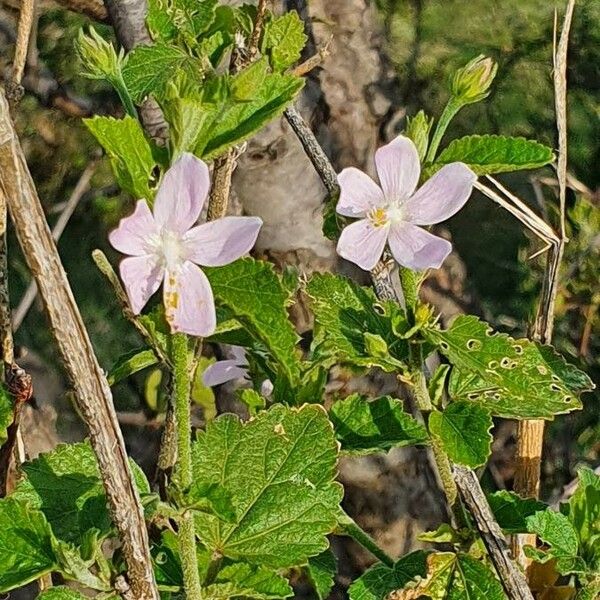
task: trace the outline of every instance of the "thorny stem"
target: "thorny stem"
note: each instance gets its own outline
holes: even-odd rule
[[[175,333],[172,338],[173,386],[173,401],[176,425],[177,457],[174,473],[174,479],[180,490],[185,491],[192,485],[191,423],[191,410],[190,405],[191,383],[189,364],[188,339],[186,335],[181,333]],[[202,597],[196,552],[196,538],[192,511],[186,511],[182,516],[179,522],[179,544],[186,597],[190,600],[198,600]]]
[[[452,96],[446,105],[438,122],[432,139],[430,143],[426,159],[426,162],[433,162],[436,156],[439,146],[449,124],[463,106],[461,102],[456,99],[456,97]]]

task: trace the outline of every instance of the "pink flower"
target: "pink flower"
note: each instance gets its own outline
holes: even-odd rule
[[[212,333],[217,325],[213,295],[208,279],[198,266],[222,266],[230,263],[247,253],[255,243],[263,220],[256,217],[228,217],[195,226],[210,188],[209,170],[205,163],[191,154],[183,154],[165,174],[155,200],[152,213],[145,200],[139,200],[132,215],[122,219],[117,229],[111,232],[108,240],[119,251],[129,256],[120,263],[120,272],[134,313],[139,314],[150,298],[164,282],[163,296],[166,316],[172,331],[205,337]]]
[[[460,210],[470,195],[477,176],[464,164],[456,162],[444,166],[420,188],[415,192],[420,176],[420,164],[417,149],[411,140],[403,136],[399,136],[393,141],[377,150],[375,158],[380,187],[369,176],[355,168],[346,168],[338,176],[341,193],[336,209],[339,214],[360,219],[346,227],[341,234],[337,247],[338,254],[365,270],[373,269],[381,257],[387,242],[394,258],[400,265],[415,270],[439,268],[451,251],[452,246],[449,242],[430,233],[418,226],[435,224],[447,219]]]
[[[247,377],[248,373],[248,362],[246,356],[246,352],[242,347],[236,346],[230,346],[230,353],[234,358],[218,361],[207,367],[202,376],[202,380],[205,386],[211,387],[223,384],[230,381]],[[261,392],[263,396],[269,396],[273,390],[273,384],[267,379],[261,383]]]

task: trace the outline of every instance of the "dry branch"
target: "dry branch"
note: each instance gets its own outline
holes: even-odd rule
[[[118,531],[128,572],[128,598],[139,600],[158,600],[159,596],[156,586],[150,557],[148,536],[138,493],[134,484],[122,436],[106,378],[98,363],[62,265],[9,114],[9,107],[4,93],[0,93],[0,186],[6,198],[19,243],[36,282],[48,316],[52,330],[74,390],[79,411],[89,429],[91,443],[97,458],[112,518]]]

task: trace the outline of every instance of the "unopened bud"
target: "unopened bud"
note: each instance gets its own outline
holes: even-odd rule
[[[497,71],[497,63],[490,58],[480,55],[472,60],[456,72],[452,82],[451,89],[453,96],[464,104],[468,104],[478,102],[486,98]]]
[[[84,67],[84,76],[93,79],[106,79],[110,81],[119,76],[124,55],[123,49],[117,54],[113,45],[102,38],[92,26],[88,36],[80,29],[77,41],[77,51]]]
[[[405,135],[412,140],[416,147],[421,161],[422,163],[424,161],[427,151],[429,143],[429,135],[433,122],[433,118],[429,118],[423,110],[421,110],[412,118],[408,117],[406,126]]]

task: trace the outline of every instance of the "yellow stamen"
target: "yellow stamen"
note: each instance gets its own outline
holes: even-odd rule
[[[373,226],[377,227],[381,227],[386,225],[389,221],[388,217],[387,212],[384,208],[379,207],[371,210],[367,215]]]

